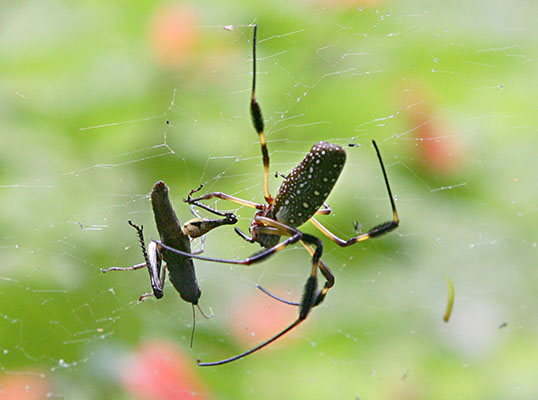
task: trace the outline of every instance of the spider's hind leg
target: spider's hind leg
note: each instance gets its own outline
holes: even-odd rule
[[[300,303],[287,300],[283,299],[284,298],[279,297],[261,286],[262,285],[256,284],[256,287],[264,293],[270,297],[285,304],[295,306],[300,306]]]
[[[319,268],[321,272],[326,280],[323,288],[316,294],[313,307],[319,305],[324,299],[326,295],[330,288],[334,287],[335,280],[334,276],[328,266],[320,259],[319,262]],[[300,306],[300,303],[286,300],[274,294],[268,290],[257,284],[256,287],[262,291],[262,292],[276,300],[289,305],[296,306]],[[313,257],[316,251],[308,244],[301,240],[301,243],[309,253]]]

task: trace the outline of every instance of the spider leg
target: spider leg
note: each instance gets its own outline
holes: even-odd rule
[[[351,238],[347,241],[338,237],[316,220],[313,216],[310,220],[314,226],[322,232],[326,236],[331,240],[337,244],[342,247],[346,247],[354,244],[358,242],[362,242],[375,237],[380,236],[389,232],[398,227],[398,221],[391,221],[380,224],[372,228],[367,232]]]
[[[238,228],[236,226],[234,229],[237,234],[244,240],[250,243],[255,243],[255,240],[251,237],[247,235]]]
[[[333,287],[335,282],[335,278],[328,266],[320,259],[319,262],[319,268],[321,272],[326,280],[324,287],[320,290],[316,296],[315,301],[313,307],[319,305],[324,299],[329,289]],[[311,245],[308,244],[301,240],[301,243],[312,257],[314,257],[315,252]]]
[[[303,322],[306,317],[304,318],[299,317],[295,322],[279,333],[268,340],[253,348],[247,351],[233,357],[214,362],[201,362],[200,358],[197,361],[199,366],[213,366],[222,365],[236,360],[242,358],[255,352],[275,341],[282,336],[290,331],[297,326],[302,322]]]
[[[269,191],[269,164],[270,162],[264,130],[264,123],[263,118],[259,104],[256,99],[255,91],[256,83],[256,74],[257,76],[256,65],[257,25],[253,25],[253,59],[252,86],[250,108],[250,112],[253,125],[259,137],[262,154],[264,170],[263,186],[264,192],[264,198],[270,206],[274,200]],[[190,195],[201,189],[201,187],[190,192],[189,197],[186,201],[190,203],[195,202],[199,200],[206,199],[213,197],[217,197],[232,201],[243,205],[261,210],[265,209],[265,205],[263,205],[244,200],[222,193],[217,192],[194,199],[190,199]]]
[[[331,232],[313,217],[310,220],[316,228],[317,228],[326,236],[341,247],[345,247],[388,233],[399,226],[399,219],[394,200],[380,152],[375,141],[371,140],[376,151],[377,155],[382,171],[388,195],[390,200],[393,216],[393,220],[385,222],[373,227],[369,231],[346,240],[340,238]]]
[[[260,210],[263,210],[266,206],[262,204],[257,203],[242,199],[225,193],[219,192],[212,192],[193,199],[189,198],[183,200],[190,204],[197,204],[200,208],[202,203],[198,202],[202,200],[207,200],[216,197],[225,200],[233,202],[237,204]],[[216,211],[209,208],[211,207],[205,206],[208,208],[202,207],[211,212],[215,212]]]
[[[245,265],[250,265],[254,263],[262,261],[275,253],[283,249],[289,245],[295,243],[300,240],[306,235],[294,228],[267,217],[256,216],[254,220],[263,224],[264,226],[257,227],[256,230],[259,233],[263,233],[282,236],[282,235],[289,236],[287,239],[271,247],[242,260],[231,260],[207,257],[185,252],[168,246],[157,240],[152,240],[161,247],[172,252],[185,256],[206,261],[217,262],[228,264]]]
[[[323,206],[325,208],[319,209],[315,212],[315,215],[328,215],[332,212],[332,208],[325,202],[324,201]]]
[[[325,284],[322,290],[320,290],[315,299],[314,306],[319,305],[324,299],[328,291],[334,284],[335,280],[334,276],[326,264],[320,259],[319,267],[326,280]],[[264,288],[261,285],[257,284],[256,287],[266,294],[274,299],[286,304],[294,306],[298,306],[301,304],[299,303],[283,299]],[[301,240],[301,243],[309,253],[312,256],[314,256],[314,249],[308,244]]]
[[[254,25],[253,40],[253,74],[251,98],[250,111],[254,128],[258,134],[261,146],[264,170],[264,179],[263,183],[264,191],[264,197],[268,204],[273,204],[273,198],[269,192],[269,185],[268,181],[269,175],[269,157],[264,130],[264,123],[260,107],[256,99],[255,93],[256,79],[256,54],[257,32],[257,25]]]
[[[256,284],[256,287],[264,293],[270,297],[285,304],[295,306],[300,306],[300,303],[295,302],[286,300],[279,297],[269,291],[258,284]]]
[[[323,288],[318,294],[316,298],[314,306],[316,306],[320,304],[324,299],[328,291],[334,284],[335,280],[334,276],[328,266],[322,262],[320,262],[320,266],[319,267],[322,273],[326,279],[326,281]]]
[[[203,218],[194,211],[194,206],[204,209],[209,212],[219,216],[228,217],[233,216],[234,214],[230,212],[222,212],[214,209],[204,204],[194,200],[190,199],[184,199],[184,201],[192,205],[190,209],[193,214],[199,218]]]
[[[304,288],[303,295],[300,305],[300,310],[298,318],[290,325],[279,333],[257,346],[247,351],[233,357],[214,362],[210,362],[204,363],[198,360],[198,366],[213,366],[225,364],[247,356],[267,346],[302,323],[307,317],[310,311],[316,305],[317,279],[317,270],[319,266],[320,259],[323,249],[323,245],[320,239],[308,234],[302,233],[302,240],[316,246],[312,260],[313,264],[311,274],[307,280]]]
[[[257,216],[253,219],[261,225],[255,228],[257,233],[263,233],[284,236],[282,235],[290,236],[286,240],[243,260],[231,260],[212,258],[191,254],[169,247],[156,240],[153,241],[163,248],[187,257],[209,261],[231,264],[249,265],[260,261],[291,244],[301,241],[317,247],[314,249],[308,246],[312,252],[312,269],[304,288],[302,299],[300,305],[299,317],[292,324],[276,335],[250,350],[230,358],[215,362],[204,363],[198,362],[199,366],[211,366],[224,364],[244,357],[257,351],[268,345],[296,327],[305,320],[313,307],[320,303],[328,289],[324,288],[318,294],[317,289],[317,271],[319,267],[326,277],[332,275],[326,266],[320,267],[321,263],[320,261],[323,250],[323,244],[320,239],[312,235],[304,233],[299,230],[267,217]],[[324,285],[330,287],[335,280],[332,279],[330,284]]]
[[[297,231],[287,239],[268,249],[266,249],[247,258],[242,260],[231,260],[207,257],[185,252],[168,246],[157,240],[153,240],[156,244],[165,249],[184,256],[206,261],[240,265],[250,265],[262,261],[275,253],[283,249],[289,245],[297,242],[304,235],[299,231]]]
[[[242,358],[255,352],[275,341],[282,336],[290,331],[304,321],[305,318],[298,318],[295,322],[279,333],[268,340],[257,346],[245,352],[230,358],[214,362],[201,362],[200,358],[197,361],[199,366],[213,366],[222,365],[236,360]]]

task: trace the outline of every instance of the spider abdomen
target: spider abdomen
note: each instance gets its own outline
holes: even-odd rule
[[[310,219],[323,204],[333,188],[345,164],[346,154],[341,146],[322,141],[315,144],[302,161],[294,168],[281,185],[275,199],[270,216],[280,222],[293,227],[298,227]]]

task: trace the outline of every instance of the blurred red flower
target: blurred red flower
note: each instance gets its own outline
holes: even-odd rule
[[[291,305],[287,305],[272,298],[260,291],[256,291],[249,296],[243,298],[239,304],[235,307],[233,316],[230,320],[230,330],[235,338],[238,342],[247,346],[254,346],[268,339],[281,331],[292,323],[298,316],[299,308]],[[281,288],[271,288],[274,294],[281,295],[286,291]],[[281,343],[285,341],[289,338],[289,334],[279,339],[277,343]]]
[[[52,386],[49,379],[38,373],[25,371],[27,372],[18,372],[13,375],[6,375],[0,378],[0,399],[13,400],[40,400],[49,397],[48,394],[52,393]]]
[[[154,52],[158,62],[165,67],[175,68],[182,67],[190,63],[196,50],[198,35],[196,28],[198,24],[198,15],[197,11],[194,7],[182,4],[174,5],[169,4],[156,9],[152,18],[149,29],[150,45]]]
[[[195,371],[196,363],[180,351],[175,345],[163,340],[156,340],[141,344],[126,361],[124,369],[121,374],[121,382],[133,398],[149,400],[163,400],[210,399],[209,391]]]
[[[465,153],[465,149],[460,134],[450,126],[447,120],[437,115],[435,102],[432,98],[430,91],[417,85],[411,88],[407,88],[407,94],[404,103],[405,111],[404,116],[406,116],[412,129],[415,140],[417,157],[426,171],[444,174],[450,174],[455,172],[460,169]]]

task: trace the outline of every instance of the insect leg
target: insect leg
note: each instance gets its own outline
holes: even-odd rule
[[[156,245],[152,242],[148,247],[149,253],[146,249],[143,233],[143,226],[139,226],[129,221],[128,221],[131,226],[136,229],[145,261],[144,263],[139,264],[129,267],[113,267],[106,269],[100,269],[104,273],[111,271],[120,271],[135,270],[147,267],[150,277],[153,293],[154,296],[159,299],[163,297],[163,290],[165,275],[165,268],[162,268],[162,261]],[[141,295],[139,300],[142,301],[147,297],[151,296],[151,293]]]

